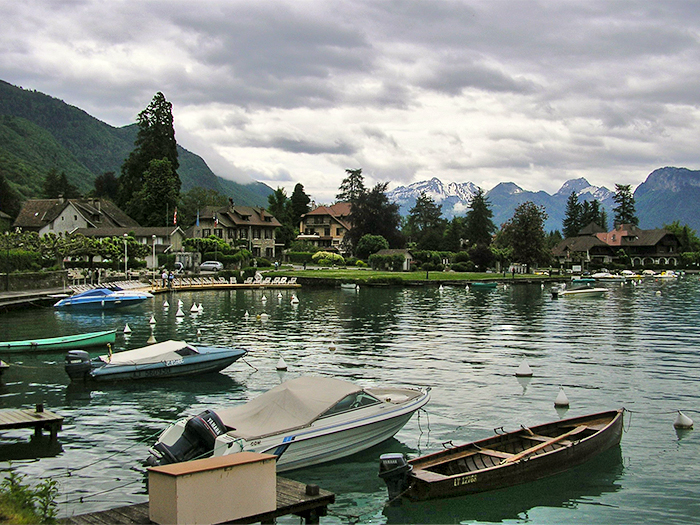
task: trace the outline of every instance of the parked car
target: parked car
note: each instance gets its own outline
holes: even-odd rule
[[[219,271],[223,270],[223,265],[221,262],[217,261],[206,261],[200,264],[200,270],[203,271]]]

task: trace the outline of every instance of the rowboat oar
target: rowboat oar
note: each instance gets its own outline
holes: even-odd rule
[[[587,425],[580,425],[572,430],[530,448],[524,450],[502,461],[501,464],[508,464],[519,460],[550,445],[565,439],[573,435],[580,433],[586,429]]]

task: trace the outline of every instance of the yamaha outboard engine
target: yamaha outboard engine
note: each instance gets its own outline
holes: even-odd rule
[[[198,459],[209,455],[213,452],[216,438],[226,433],[227,429],[216,413],[211,410],[207,410],[188,420],[181,436],[171,447],[161,442],[156,443],[153,448],[161,457],[150,456],[147,460],[148,464],[152,466],[188,461],[192,459]]]
[[[92,366],[88,352],[81,350],[72,350],[67,353],[65,360],[65,370],[72,381],[84,381],[87,379]]]
[[[400,504],[400,496],[409,486],[409,475],[413,467],[407,463],[406,457],[401,453],[389,453],[380,455],[379,477],[383,479],[387,487],[389,499],[389,504]]]

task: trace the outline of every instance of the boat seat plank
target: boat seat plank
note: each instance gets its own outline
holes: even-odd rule
[[[426,470],[420,469],[414,469],[412,472],[413,476],[423,481],[430,482],[436,482],[444,480],[449,477],[441,474]]]
[[[508,453],[486,448],[479,448],[478,453],[504,459],[514,456],[514,454]]]

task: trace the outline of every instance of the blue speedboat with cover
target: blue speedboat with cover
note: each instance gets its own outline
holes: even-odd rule
[[[80,350],[69,351],[66,356],[65,369],[72,382],[115,381],[143,379],[152,379],[219,372],[247,354],[246,350],[223,347],[192,344],[182,341],[169,340],[144,347],[100,356],[92,359],[86,351]]]
[[[117,308],[139,304],[148,299],[154,296],[150,293],[141,291],[101,288],[95,288],[60,300],[53,305],[57,308],[105,309]]]

